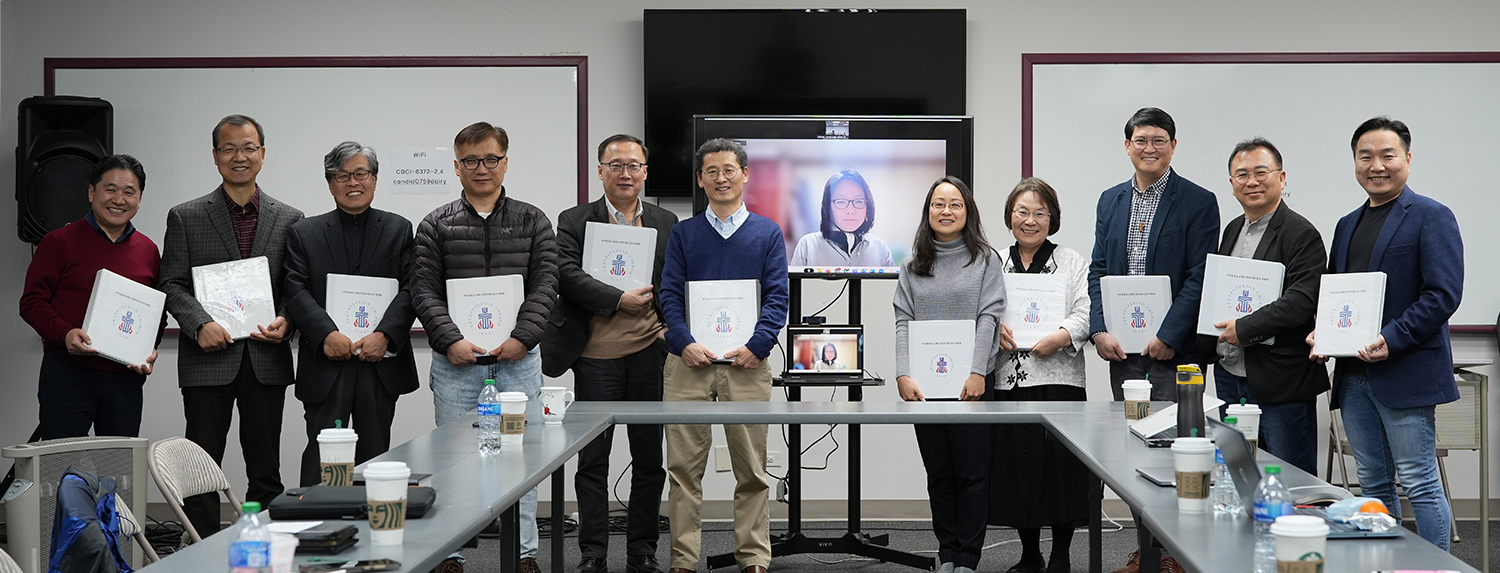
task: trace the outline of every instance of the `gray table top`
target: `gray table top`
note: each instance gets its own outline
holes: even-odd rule
[[[434,506],[422,519],[407,520],[402,546],[377,546],[370,544],[367,521],[349,521],[359,529],[359,543],[335,558],[350,560],[389,558],[403,563],[402,571],[429,571],[550,475],[610,425],[608,415],[577,413],[558,426],[528,424],[521,448],[506,448],[496,455],[478,455],[476,430],[471,425],[477,418],[472,414],[407,442],[378,457],[375,461],[394,460],[406,462],[413,472],[433,474],[422,484],[432,486],[438,493]],[[150,566],[152,573],[178,571],[199,573],[228,572],[227,552],[231,537],[227,529]],[[299,565],[319,556],[298,556]]]
[[[403,546],[381,549],[364,542],[338,557],[347,559],[392,558],[404,563],[403,571],[426,571],[474,535],[611,424],[898,424],[921,423],[1041,423],[1053,430],[1076,455],[1130,506],[1139,510],[1147,526],[1188,570],[1221,572],[1250,571],[1253,549],[1251,521],[1178,513],[1174,489],[1158,487],[1134,473],[1136,467],[1171,466],[1170,450],[1149,448],[1128,432],[1121,403],[1107,402],[634,402],[578,402],[570,408],[563,426],[528,426],[523,449],[486,457],[477,455],[471,418],[441,427],[398,447],[377,459],[406,461],[415,472],[434,474],[428,483],[440,492],[433,512],[423,519],[408,521]],[[1477,571],[1411,533],[1398,540],[1337,540],[1329,542],[1326,572],[1367,573],[1382,569],[1418,568]],[[153,571],[225,571],[228,534],[218,534],[155,565]],[[1323,483],[1299,470],[1284,466],[1290,485]],[[357,522],[363,539],[367,539],[365,522]],[[1275,459],[1260,451],[1262,465]]]

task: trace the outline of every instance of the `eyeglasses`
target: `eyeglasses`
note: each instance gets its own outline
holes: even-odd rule
[[[733,180],[737,178],[741,172],[741,169],[735,167],[727,166],[720,170],[719,168],[711,167],[701,171],[702,175],[709,180],[717,180],[721,174],[727,179]]]
[[[1032,218],[1039,223],[1044,223],[1050,220],[1050,214],[1044,211],[1029,212],[1023,209],[1016,209],[1011,212],[1017,221],[1024,221]]]
[[[846,209],[851,207],[855,209],[864,209],[868,203],[863,199],[848,200],[846,199],[836,199],[832,201],[832,206],[836,209]]]
[[[494,169],[498,167],[500,163],[507,156],[488,156],[483,158],[466,157],[458,160],[464,169],[469,170],[476,170],[481,163],[488,169]]]
[[[1243,185],[1247,184],[1252,176],[1258,182],[1264,182],[1273,173],[1280,171],[1282,169],[1275,169],[1273,170],[1257,170],[1253,172],[1239,172],[1234,174],[1232,178],[1236,184]]]
[[[1158,150],[1165,149],[1171,141],[1166,138],[1157,137],[1152,139],[1138,138],[1131,141],[1133,147],[1137,150],[1145,150],[1149,146]]]
[[[634,174],[639,172],[646,167],[645,163],[634,162],[628,163],[610,162],[612,163],[600,163],[612,172],[617,173],[624,171]]]
[[[965,204],[961,202],[944,203],[939,201],[935,201],[929,204],[930,209],[935,212],[940,212],[946,209],[956,213],[965,211]]]
[[[215,151],[221,156],[227,158],[242,153],[247,156],[252,155],[264,147],[256,145],[248,145],[243,147],[227,146],[216,148]]]
[[[361,169],[351,173],[339,171],[333,176],[333,180],[338,183],[347,183],[352,178],[357,181],[366,181],[371,177],[372,173],[369,170]]]

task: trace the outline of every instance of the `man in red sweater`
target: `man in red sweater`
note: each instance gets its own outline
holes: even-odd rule
[[[42,338],[44,350],[38,392],[41,439],[88,436],[91,425],[96,436],[138,436],[142,413],[143,385],[158,355],[154,350],[144,365],[126,366],[97,356],[89,334],[81,329],[97,271],[103,268],[153,288],[157,287],[160,255],[155,242],[136,230],[130,220],[137,213],[147,179],[141,162],[128,155],[115,155],[104,158],[92,172],[88,194],[92,209],[82,218],[44,236],[27,270],[23,294],[20,301],[20,315]]]

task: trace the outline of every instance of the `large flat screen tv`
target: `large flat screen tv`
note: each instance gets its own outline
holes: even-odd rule
[[[646,190],[648,196],[691,196],[691,120],[696,115],[964,115],[966,87],[966,11],[962,9],[814,9],[696,10],[644,10],[645,141],[651,152],[651,181]]]
[[[782,228],[791,273],[804,276],[895,278],[909,254],[916,229],[926,210],[922,204],[931,185],[945,175],[955,175],[967,182],[973,179],[973,118],[958,116],[905,117],[861,116],[796,116],[774,117],[732,116],[695,116],[693,124],[693,148],[710,139],[722,137],[737,141],[747,150],[749,178],[742,197],[749,211],[772,219]],[[699,216],[708,206],[707,197],[692,178],[690,165],[687,184],[694,188],[694,213]]]

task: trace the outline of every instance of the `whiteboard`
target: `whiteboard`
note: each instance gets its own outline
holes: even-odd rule
[[[586,57],[526,58],[452,58],[450,65],[433,58],[270,58],[248,59],[217,58],[173,59],[48,59],[49,94],[101,97],[114,105],[114,151],[138,157],[147,171],[147,187],[134,225],[160,245],[165,235],[166,213],[173,206],[211,192],[222,181],[212,160],[212,130],[220,118],[235,113],[250,115],[264,126],[266,157],[258,182],[264,192],[313,216],[336,208],[323,175],[322,157],[341,141],[354,140],[374,148],[383,167],[373,207],[402,214],[416,226],[431,210],[460,196],[456,187],[452,193],[402,195],[392,192],[389,149],[404,147],[451,147],[454,136],[466,125],[485,120],[507,130],[511,143],[505,187],[509,196],[537,205],[552,218],[585,196],[587,147],[581,127],[586,127]]]
[[[1214,56],[1196,56],[1197,63],[1153,62],[1150,56],[1120,54],[1081,58],[1076,55],[1031,55],[1024,68],[1031,92],[1023,96],[1023,126],[1030,126],[1029,139],[1023,133],[1023,170],[1048,181],[1058,191],[1066,217],[1055,241],[1083,252],[1091,252],[1098,195],[1105,189],[1128,179],[1134,172],[1124,149],[1124,123],[1139,107],[1161,107],[1175,118],[1179,143],[1171,165],[1178,173],[1218,195],[1222,224],[1243,213],[1229,185],[1227,161],[1235,143],[1259,135],[1268,139],[1281,150],[1288,179],[1283,201],[1318,226],[1327,247],[1338,219],[1358,208],[1368,197],[1355,180],[1350,140],[1357,125],[1379,114],[1407,122],[1413,135],[1409,187],[1448,206],[1456,214],[1465,244],[1465,295],[1451,325],[1493,325],[1500,302],[1493,286],[1500,277],[1500,265],[1494,265],[1494,245],[1500,245],[1500,186],[1492,175],[1492,151],[1487,144],[1500,126],[1500,106],[1494,105],[1494,95],[1500,92],[1500,54],[1460,55],[1457,59],[1487,59],[1493,61],[1435,62],[1274,62],[1277,55],[1261,55],[1269,63],[1254,63],[1255,54],[1235,54],[1216,62]],[[1316,59],[1361,59],[1361,55],[1331,54]]]

